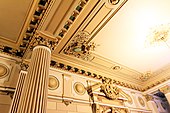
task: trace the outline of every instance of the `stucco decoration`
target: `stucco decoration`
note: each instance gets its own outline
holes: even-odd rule
[[[145,95],[144,95],[147,101],[153,101],[154,99],[152,95],[147,95],[149,94]]]
[[[133,104],[133,101],[130,95],[126,93],[126,94],[128,97],[126,98],[128,98],[127,102],[130,104]]]
[[[145,103],[143,99],[140,97],[138,97],[138,100],[141,106],[145,107]]]
[[[160,89],[161,92],[165,94],[169,93],[170,91],[170,86],[168,85],[165,86],[161,88]]]
[[[49,79],[48,86],[50,90],[54,90],[58,88],[60,83],[59,82],[59,81],[55,76],[51,75],[50,74]]]
[[[90,51],[94,51],[94,50],[96,46],[96,44],[91,42],[88,42],[90,34],[88,32],[84,31],[79,31],[81,32],[78,32],[76,36],[72,39],[74,40],[71,40],[70,44],[65,48],[63,52],[64,52],[64,54],[75,56],[75,57],[80,58],[84,60],[90,61],[94,59],[94,57],[92,56]]]
[[[0,64],[0,79],[6,77],[9,73],[9,68],[5,65],[1,63]]]
[[[73,88],[74,86],[74,91],[79,95],[84,95],[86,91],[85,87],[82,83],[78,82],[74,83],[74,84]]]

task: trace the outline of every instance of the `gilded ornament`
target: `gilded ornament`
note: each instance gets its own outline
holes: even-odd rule
[[[118,98],[119,96],[120,89],[112,84],[104,83],[106,84],[102,84],[101,87],[101,91],[105,94],[108,99],[110,99],[114,100]]]
[[[152,95],[147,95],[149,94],[143,96],[145,97],[147,101],[153,101],[154,99]]]
[[[73,87],[75,92],[79,95],[84,95],[86,91],[85,87],[82,83],[78,82],[74,83],[74,86]]]
[[[108,0],[111,5],[115,5],[119,3],[120,0]]]
[[[129,94],[125,94],[129,97],[126,98],[128,98],[127,102],[130,104],[133,104],[133,101],[130,95]]]
[[[145,103],[143,99],[140,97],[138,97],[138,100],[141,106],[145,107]]]
[[[55,40],[48,39],[41,36],[40,35],[42,34],[37,33],[36,36],[30,45],[32,45],[30,47],[32,50],[35,46],[40,45],[46,46],[52,50],[54,50],[58,43],[58,39],[53,39]]]
[[[90,34],[89,33],[85,31],[80,31],[82,32],[78,32],[76,36],[74,37],[73,38],[68,46],[63,50],[64,54],[75,56],[75,57],[80,58],[84,60],[90,61],[94,59],[94,57],[92,56],[90,51],[94,51],[94,50],[96,46],[97,45],[93,42],[88,42]]]
[[[3,78],[8,75],[9,69],[6,65],[0,63],[0,78]]]
[[[48,86],[50,90],[54,90],[58,88],[59,86],[59,81],[55,76],[51,75],[50,74],[49,79]]]

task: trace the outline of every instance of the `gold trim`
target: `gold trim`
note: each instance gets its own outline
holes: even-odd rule
[[[145,107],[145,103],[143,99],[142,99],[139,95],[138,100],[141,106]]]
[[[165,94],[170,93],[170,86],[168,85],[165,86],[161,88],[160,89],[161,92]]]

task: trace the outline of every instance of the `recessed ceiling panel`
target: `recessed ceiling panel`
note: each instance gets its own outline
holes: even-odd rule
[[[96,54],[128,67],[137,71],[143,73],[147,71],[155,71],[166,65],[170,62],[169,57],[170,59],[170,46],[169,46],[165,43],[161,46],[149,46],[146,42],[148,37],[151,36],[154,32],[153,28],[168,24],[170,23],[170,17],[169,13],[170,9],[170,1],[168,0],[161,1],[161,0],[156,1],[154,0],[141,0],[143,1],[137,0],[129,0],[118,12],[107,24],[95,37],[92,41],[93,42],[100,45],[101,46],[96,47],[96,51],[95,49]],[[168,36],[170,39],[170,32],[168,31],[169,32]]]
[[[18,39],[22,29],[25,21],[26,21],[26,18],[28,14],[29,8],[30,10],[30,5],[31,5],[33,0],[2,0],[0,4],[0,39],[7,40],[13,42],[17,42]]]

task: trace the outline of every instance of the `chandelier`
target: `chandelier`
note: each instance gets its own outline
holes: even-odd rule
[[[169,47],[170,47],[169,40],[170,36],[169,38],[170,32],[170,24],[163,24],[156,26],[150,29],[150,32],[148,36],[147,35],[147,39],[146,42],[150,44],[148,45],[154,46],[161,45],[165,45]]]

